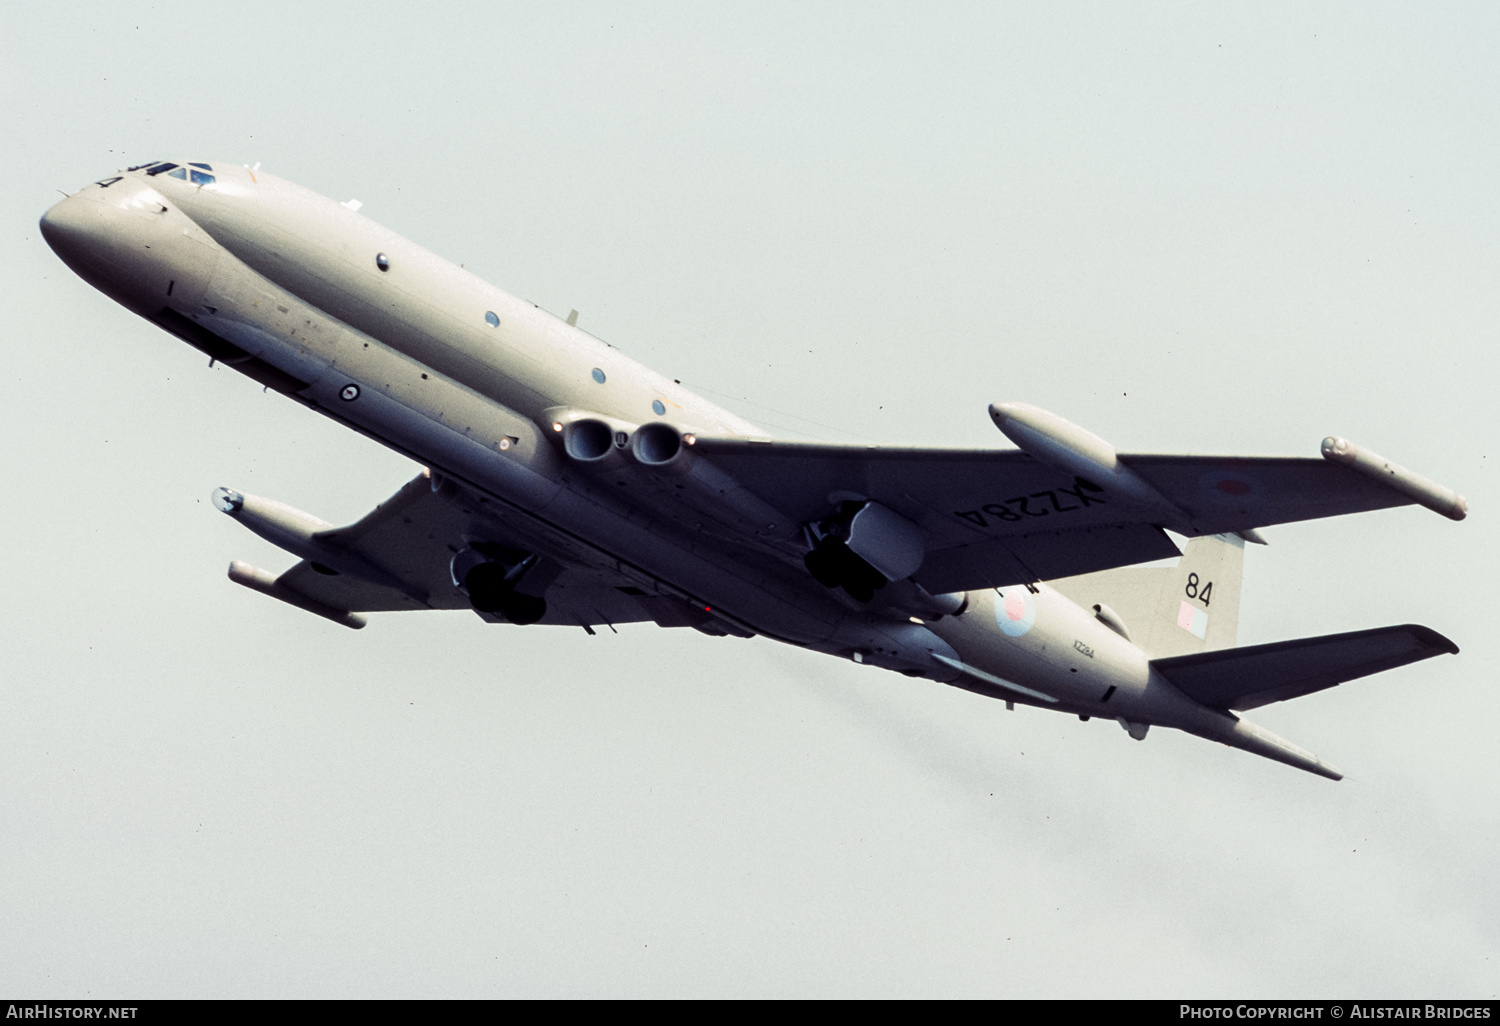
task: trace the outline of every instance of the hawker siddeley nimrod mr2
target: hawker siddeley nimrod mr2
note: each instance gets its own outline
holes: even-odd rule
[[[353,628],[374,610],[471,609],[486,621],[593,627],[647,621],[719,635],[766,637],[1013,703],[1118,721],[1137,740],[1153,725],[1170,726],[1336,779],[1332,768],[1237,713],[1458,649],[1433,629],[1406,625],[1235,649],[1242,551],[1261,526],[1418,503],[1457,520],[1467,512],[1462,497],[1336,437],[1324,440],[1321,459],[1127,455],[1058,416],[1020,403],[995,404],[989,415],[1018,449],[936,449],[777,441],[565,321],[493,287],[339,203],[250,167],[191,161],[142,164],[84,188],[47,211],[40,224],[48,244],[86,281],[211,358],[430,467],[357,523],[339,528],[280,503],[220,488],[217,507],[301,560],[278,576],[236,561],[228,573],[238,583]]]

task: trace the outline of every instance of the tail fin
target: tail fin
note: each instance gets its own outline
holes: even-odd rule
[[[1232,648],[1236,641],[1245,540],[1233,534],[1200,537],[1189,540],[1177,564],[1169,567],[1126,567],[1047,582],[1058,591],[1108,621],[1112,617],[1124,627],[1132,640],[1153,659]]]

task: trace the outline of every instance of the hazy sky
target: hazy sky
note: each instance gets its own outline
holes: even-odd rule
[[[1500,274],[1500,16],[1492,5],[744,5],[56,4],[0,12],[0,124],[7,155],[0,250],[6,362],[0,378],[0,993],[46,996],[579,996],[588,995],[1495,996],[1500,987],[1500,836],[1495,605]],[[1255,719],[1348,772],[1339,784],[1169,730],[1136,744],[1115,725],[1023,709],[782,646],[637,625],[590,639],[577,629],[495,627],[462,613],[383,614],[355,633],[229,584],[232,557],[278,571],[293,563],[209,505],[218,484],[267,495],[343,524],[399,488],[418,468],[204,358],[84,285],[40,240],[36,218],[65,191],[147,158],[250,162],[339,199],[506,289],[555,311],[762,425],[803,437],[1002,447],[984,406],[1019,399],[1056,411],[1130,451],[1315,455],[1322,436],[1338,432],[1467,494],[1474,513],[1460,525],[1415,507],[1276,529],[1247,558],[1242,644],[1417,621],[1452,637],[1464,651],[1257,712]]]

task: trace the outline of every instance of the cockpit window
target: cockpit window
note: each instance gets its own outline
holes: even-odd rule
[[[186,168],[178,167],[174,167],[173,169],[167,172],[168,177],[182,180],[186,180],[188,176]]]
[[[178,167],[177,164],[164,162],[151,167],[145,172],[149,176],[154,176],[169,171]]]
[[[132,172],[150,167],[154,164],[159,163],[158,161],[149,161],[127,168],[127,172]]]
[[[189,167],[198,168],[208,171],[212,171],[212,166],[206,163],[194,162],[189,162]]]
[[[215,178],[213,175],[194,169],[190,173],[192,183],[200,186],[214,184]]]

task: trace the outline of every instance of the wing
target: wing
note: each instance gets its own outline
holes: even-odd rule
[[[345,623],[349,613],[425,609],[471,609],[469,599],[452,581],[450,565],[453,555],[477,540],[510,550],[527,551],[534,547],[484,508],[487,504],[450,482],[437,482],[426,471],[354,524],[317,533],[313,539],[329,553],[328,559],[303,560],[276,578],[238,563],[230,576],[238,582]],[[728,633],[723,624],[675,596],[650,592],[649,586],[607,569],[563,562],[546,555],[523,579],[521,589],[545,597],[548,611],[538,623],[585,627],[636,622],[654,622],[662,626],[693,626],[710,633]],[[483,612],[480,616],[495,623],[505,621]]]
[[[927,552],[914,578],[932,594],[1064,577],[1178,555],[1177,547],[1158,525],[1165,520],[1107,487],[1063,472],[1021,451],[837,445],[697,436],[693,449],[784,514],[806,523],[827,516],[841,500],[871,499],[902,515],[921,530]],[[1414,500],[1366,476],[1324,459],[1124,455],[1118,458],[1192,518],[1191,535],[1232,533],[1280,523],[1403,505]]]

